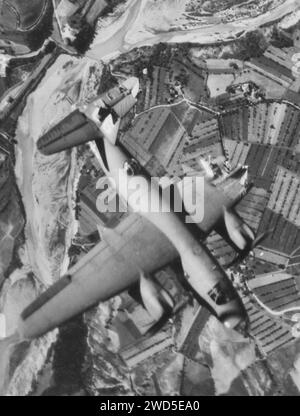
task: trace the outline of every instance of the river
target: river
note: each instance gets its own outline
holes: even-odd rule
[[[193,29],[155,32],[147,29],[145,23],[142,31],[137,29],[138,24],[140,25],[141,19],[145,20],[144,11],[147,1],[145,0],[132,0],[128,5],[128,9],[120,18],[115,20],[111,26],[101,29],[96,37],[90,50],[86,55],[93,59],[106,61],[115,56],[121,53],[127,52],[137,47],[156,44],[160,42],[172,42],[179,43],[188,42],[206,45],[214,44],[231,40],[237,39],[243,31],[254,30],[260,27],[271,24],[276,21],[299,9],[299,3],[295,0],[287,0],[282,4],[263,14],[254,18],[244,19],[240,19],[230,23],[220,23],[212,25],[203,25],[202,27]]]

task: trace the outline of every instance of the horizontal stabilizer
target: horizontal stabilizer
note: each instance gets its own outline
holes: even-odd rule
[[[96,139],[96,138],[100,137],[100,133],[95,123],[88,119],[83,113],[78,110],[75,110],[56,125],[41,137],[39,139],[37,143],[37,147],[40,152],[46,155],[51,155]]]
[[[158,287],[152,279],[142,273],[140,277],[140,291],[142,300],[145,308],[152,317],[156,322],[146,333],[148,335],[152,335],[159,331],[165,324],[172,315],[174,309],[175,303],[173,299],[169,293],[162,287]]]
[[[257,237],[242,251],[239,253],[231,263],[226,266],[228,267],[232,267],[236,264],[240,263],[241,262],[257,247],[266,239],[273,233],[274,229],[270,229],[272,230],[268,230]]]

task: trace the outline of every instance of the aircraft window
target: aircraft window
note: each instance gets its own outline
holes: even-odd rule
[[[236,296],[234,290],[228,285],[225,282],[219,281],[208,294],[212,300],[217,304],[215,305],[224,305],[235,299]]]
[[[128,176],[132,176],[137,175],[140,170],[140,168],[139,163],[133,158],[128,161],[125,161],[123,166]]]

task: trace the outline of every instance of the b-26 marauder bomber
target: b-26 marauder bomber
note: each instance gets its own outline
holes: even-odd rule
[[[247,333],[248,317],[240,297],[226,273],[206,246],[205,239],[214,229],[237,250],[237,260],[247,255],[264,236],[255,239],[253,232],[233,209],[248,191],[247,167],[239,166],[216,184],[205,163],[207,175],[202,176],[204,184],[203,189],[196,189],[192,186],[185,186],[184,194],[194,192],[203,205],[203,217],[200,222],[191,205],[185,204],[186,198],[182,198],[183,212],[195,221],[187,223],[184,216],[171,207],[164,189],[150,187],[150,176],[116,139],[121,119],[134,107],[139,89],[138,78],[129,78],[125,82],[102,95],[89,104],[76,109],[39,139],[37,146],[41,154],[50,155],[90,141],[95,141],[100,162],[103,170],[121,198],[133,211],[114,229],[101,229],[101,241],[57,282],[25,309],[21,315],[16,333],[7,339],[0,341],[3,346],[37,338],[100,302],[107,300],[123,291],[138,287],[143,305],[156,322],[149,332],[153,333],[160,329],[171,316],[179,310],[182,305],[176,305],[172,295],[151,275],[179,257],[181,261],[184,276],[182,288],[208,307],[211,312],[228,328]],[[138,208],[132,204],[133,189],[123,186],[132,180],[140,180],[139,198],[142,204]],[[184,195],[179,192],[180,182],[169,186],[171,195]],[[160,210],[143,209],[149,199]],[[200,173],[194,172],[195,178]]]

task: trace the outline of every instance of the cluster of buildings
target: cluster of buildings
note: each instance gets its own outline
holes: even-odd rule
[[[186,54],[176,51],[175,48],[170,47],[162,52],[161,55],[148,57],[150,64],[145,63],[144,67],[139,61],[138,65],[136,60],[122,61],[122,57],[114,62],[114,70],[121,69],[124,73],[137,75],[141,80],[141,89],[137,105],[137,114],[158,105],[175,104],[185,97],[193,102],[199,102],[202,97],[207,97],[207,69],[204,64],[203,67],[195,64]]]
[[[242,73],[236,78],[236,82],[252,82],[264,92],[266,98],[254,103],[241,94],[231,95],[227,105],[226,99],[230,94],[225,94],[215,100],[217,105],[222,104],[223,143],[230,163],[233,167],[239,164],[248,165],[250,176],[254,185],[250,192],[237,207],[238,211],[258,235],[269,230],[270,232],[254,251],[257,261],[286,272],[261,274],[248,281],[249,293],[243,298],[250,320],[251,332],[263,356],[267,356],[277,350],[294,342],[293,323],[284,312],[290,308],[300,308],[299,279],[290,273],[299,271],[299,256],[297,252],[300,245],[300,231],[299,227],[300,215],[299,184],[300,165],[298,151],[300,132],[300,85],[293,72],[293,55],[300,50],[296,48],[286,48],[280,49],[270,46],[262,57],[246,62]],[[226,252],[223,246],[215,245],[220,239],[216,236],[211,236],[221,261]]]
[[[300,89],[300,83],[299,78],[293,69],[295,64],[294,56],[300,51],[295,40],[293,47],[278,48],[274,46],[270,45],[263,56],[251,59],[251,60],[244,63],[244,68],[238,75],[235,81],[236,83],[251,82],[258,86],[265,93],[266,98],[275,99],[286,99],[298,104],[300,103],[299,91]]]

